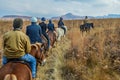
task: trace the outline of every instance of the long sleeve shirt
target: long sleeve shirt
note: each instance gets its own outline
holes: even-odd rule
[[[6,56],[8,58],[17,58],[21,57],[27,53],[29,53],[31,49],[31,46],[28,36],[22,32],[18,30],[14,31],[11,31],[4,34],[3,39],[3,45],[4,51],[3,56]]]
[[[42,34],[46,34],[47,28],[48,30],[47,24],[46,24],[43,22],[39,23],[39,25],[40,25],[42,30]]]
[[[59,20],[58,25],[58,27],[60,27],[64,26],[64,24],[62,20]]]
[[[55,32],[54,24],[53,23],[49,23],[48,26],[48,30],[53,32],[54,30]]]
[[[27,26],[26,33],[29,37],[30,39],[31,44],[33,44],[37,42],[43,43],[42,42],[42,37],[41,39],[42,32],[41,27],[35,23],[30,24],[32,25]]]

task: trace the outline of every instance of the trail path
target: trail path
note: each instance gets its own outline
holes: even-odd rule
[[[64,58],[64,54],[66,54],[70,47],[70,40],[69,40],[66,38],[65,37],[62,41],[58,42],[57,43],[56,47],[55,48],[51,48],[53,49],[49,52],[49,57],[47,59],[46,65],[44,66],[38,66],[37,76],[36,80],[63,80],[61,76],[62,72],[61,68],[63,67],[66,62]]]

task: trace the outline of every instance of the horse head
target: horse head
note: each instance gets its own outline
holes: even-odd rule
[[[80,31],[82,31],[82,33],[85,29],[84,25],[82,25],[84,24],[80,25]]]
[[[42,44],[38,43],[34,44],[31,45],[31,50],[30,54],[36,58],[37,62],[39,62],[42,66],[44,62],[45,64],[46,58],[45,60],[45,56],[42,52],[41,47]]]
[[[90,23],[92,28],[94,28],[94,24],[92,23]]]

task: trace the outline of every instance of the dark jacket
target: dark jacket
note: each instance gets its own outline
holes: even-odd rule
[[[53,32],[54,30],[55,32],[54,24],[50,21],[49,20],[48,29],[48,30]]]
[[[42,34],[46,34],[47,26],[48,25],[43,22],[42,22],[38,24],[40,25],[42,30]]]
[[[37,42],[43,43],[42,42],[42,37],[41,39],[42,32],[41,27],[35,23],[30,24],[32,25],[27,26],[26,33],[29,37],[30,39],[31,44],[33,44]]]
[[[59,20],[58,25],[58,27],[60,27],[64,26],[64,24],[62,20]]]

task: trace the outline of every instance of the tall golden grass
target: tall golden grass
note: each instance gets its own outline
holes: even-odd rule
[[[119,74],[120,72],[120,51],[120,19],[102,19],[98,20],[89,20],[94,23],[95,28],[89,32],[86,33],[86,32],[82,35],[80,31],[79,30],[79,23],[83,23],[81,22],[77,21],[73,21],[71,22],[76,22],[78,23],[74,24],[69,32],[68,36],[71,41],[71,47],[70,51],[66,54],[67,63],[64,68],[63,70],[64,72],[63,76],[65,79],[66,80],[120,80]],[[70,26],[69,23],[68,25]]]
[[[66,63],[62,63],[63,67],[61,68],[62,72],[61,75],[63,80],[120,80],[120,76],[119,78],[120,72],[120,19],[91,19],[93,20],[89,20],[89,22],[93,22],[95,28],[91,30],[89,31],[91,32],[86,32],[82,34],[80,31],[79,26],[84,23],[82,23],[82,20],[64,20],[65,25],[68,27],[68,31],[67,36],[68,38],[71,42],[71,47],[67,53],[65,54],[65,58],[62,59],[65,59]],[[0,21],[0,49],[2,49],[2,37],[4,33],[12,29],[12,21]],[[24,22],[23,30],[21,31],[25,32],[26,28],[26,26],[30,24],[30,22]],[[57,27],[57,22],[59,21],[53,21],[56,27]]]

